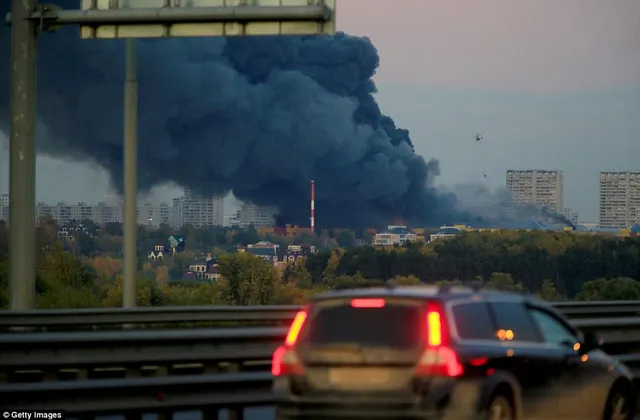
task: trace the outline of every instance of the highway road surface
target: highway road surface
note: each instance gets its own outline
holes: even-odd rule
[[[257,408],[247,409],[245,412],[245,420],[273,420],[275,417],[275,410],[271,407],[266,407],[264,408]],[[204,420],[200,412],[179,412],[172,418],[175,420]],[[99,420],[124,420],[124,416],[106,416],[104,417],[100,417]],[[157,416],[153,414],[143,416],[143,420],[157,420]],[[226,411],[220,412],[219,420],[227,420],[227,415]],[[640,415],[635,419],[640,420]]]
[[[266,407],[262,408],[250,408],[245,410],[245,420],[273,420],[275,417],[275,410],[271,407]],[[174,415],[173,420],[204,420],[200,412],[196,411],[192,412],[179,412]],[[97,420],[124,420],[124,416],[103,416],[96,419]],[[142,420],[157,420],[157,416],[154,414],[143,415]],[[226,409],[220,412],[219,420],[228,420]],[[205,420],[211,420],[210,418]]]

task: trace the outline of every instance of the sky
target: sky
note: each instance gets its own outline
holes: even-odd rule
[[[599,171],[640,171],[640,0],[482,0],[402,0],[380,3],[369,0],[338,0],[338,29],[348,34],[370,37],[380,54],[380,67],[375,79],[379,90],[377,97],[383,111],[394,118],[399,126],[409,129],[418,154],[439,159],[442,172],[436,183],[446,189],[461,184],[483,184],[492,189],[504,187],[506,169],[556,169],[564,171],[564,205],[580,212],[582,220],[597,220]],[[37,198],[43,201],[96,202],[109,196],[108,177],[104,172],[90,165],[38,157]],[[175,188],[166,185],[140,201],[168,201],[181,193]],[[0,151],[0,191],[8,191],[8,154],[6,148]],[[476,143],[471,135],[476,132],[484,132],[484,141]],[[230,200],[229,209],[237,204]]]

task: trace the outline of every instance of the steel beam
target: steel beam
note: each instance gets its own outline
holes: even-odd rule
[[[325,5],[317,5],[315,6],[275,6],[271,7],[257,6],[223,7],[157,8],[139,9],[117,9],[61,10],[54,8],[44,8],[31,14],[30,19],[46,24],[63,25],[71,24],[90,25],[117,24],[139,24],[233,22],[288,21],[330,21],[333,17],[333,12]]]
[[[12,1],[13,24],[12,29],[10,98],[10,308],[16,311],[35,307],[36,248],[35,235],[35,129],[36,91],[36,22],[29,19],[37,5],[37,0]]]

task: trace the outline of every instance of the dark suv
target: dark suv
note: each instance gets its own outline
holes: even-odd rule
[[[272,365],[274,395],[277,406],[277,419],[385,418],[428,419],[553,420],[557,419],[596,420],[631,420],[635,414],[636,398],[630,371],[600,350],[598,341],[592,333],[582,335],[553,307],[534,297],[453,287],[420,286],[412,287],[356,289],[324,293],[313,298],[307,308],[296,315],[284,344],[275,350]]]

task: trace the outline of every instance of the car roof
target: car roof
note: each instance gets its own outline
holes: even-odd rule
[[[469,298],[487,301],[507,301],[528,303],[553,309],[553,307],[546,302],[534,296],[523,294],[502,291],[484,290],[476,290],[470,287],[458,286],[418,285],[420,286],[372,287],[354,288],[328,291],[314,296],[310,299],[311,303],[332,299],[378,297],[392,297],[447,301]]]

